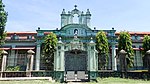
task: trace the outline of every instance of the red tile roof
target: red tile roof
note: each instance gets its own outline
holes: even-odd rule
[[[25,32],[7,32],[7,34],[12,34],[16,33],[17,35],[20,34],[37,34],[37,32],[32,32],[29,31]]]
[[[24,50],[35,49],[35,47],[22,47],[18,48],[11,48],[14,50]]]
[[[150,32],[129,32],[129,34],[133,35],[137,34],[138,35],[150,35]],[[115,34],[119,35],[120,33],[121,32],[116,32]]]

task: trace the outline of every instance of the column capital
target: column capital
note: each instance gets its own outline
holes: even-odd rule
[[[37,42],[39,43],[36,43],[36,46],[39,47],[41,46],[41,43]]]
[[[7,55],[8,53],[8,51],[7,53],[4,49],[2,52],[2,55]]]

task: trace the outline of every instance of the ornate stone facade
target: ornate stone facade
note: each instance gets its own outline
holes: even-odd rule
[[[76,59],[76,60],[80,59],[81,56],[83,56],[83,59],[78,61],[82,61],[86,60],[86,62],[84,63],[86,67],[85,68],[81,67],[75,67],[89,72],[89,78],[92,78],[92,76],[98,69],[98,61],[97,52],[95,46],[95,37],[98,31],[101,31],[94,28],[90,27],[90,22],[92,14],[91,14],[89,8],[84,14],[84,12],[77,9],[77,5],[73,10],[67,12],[64,8],[61,15],[61,27],[56,29],[57,30],[43,30],[39,27],[37,31],[35,32],[9,32],[7,33],[6,42],[0,49],[4,49],[8,52],[7,65],[8,66],[19,66],[24,67],[26,66],[27,56],[27,52],[30,48],[31,49],[35,52],[33,68],[35,70],[43,70],[44,68],[42,64],[42,57],[41,59],[43,46],[44,37],[51,32],[55,33],[59,39],[57,47],[57,50],[55,54],[55,64],[54,62],[55,67],[54,70],[58,72],[58,76],[66,72],[65,71],[70,69],[66,69],[66,64],[65,60],[68,59],[68,61],[71,60]],[[116,39],[118,37],[119,33],[113,28],[109,30],[103,30],[107,35],[109,43],[109,64],[107,65],[108,69],[113,70],[117,70],[117,64],[115,56],[116,56],[117,52],[116,53],[117,48],[117,44]],[[142,53],[141,55],[142,48],[142,44],[143,36],[147,34],[150,35],[150,32],[130,32],[133,43],[133,47],[135,51],[135,54],[134,63],[137,67],[141,67],[143,66],[142,61]],[[75,22],[74,19],[76,16],[77,20]],[[79,62],[80,63],[74,61],[74,63],[78,63],[77,65],[81,63]],[[72,58],[67,57],[72,55]]]

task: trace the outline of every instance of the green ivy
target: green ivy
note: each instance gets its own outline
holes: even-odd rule
[[[4,43],[6,35],[5,28],[7,20],[7,15],[8,15],[6,11],[4,10],[4,6],[2,0],[0,0],[0,45],[1,47]],[[0,65],[2,61],[2,59],[1,51],[2,51],[1,49],[0,52]]]
[[[127,52],[128,57],[126,58],[127,60],[127,66],[129,67],[133,67],[134,63],[133,60],[134,62],[134,52],[132,46],[132,41],[130,37],[131,37],[129,33],[130,32],[123,31],[121,32],[120,33],[118,41],[118,52],[123,49],[124,50]]]
[[[8,66],[6,69],[6,71],[20,71],[20,66]]]
[[[143,54],[147,53],[145,52],[149,50],[150,50],[150,36],[146,35],[145,34],[143,41],[143,47],[144,49]]]
[[[150,36],[146,35],[145,34],[143,41],[143,45],[142,45],[144,50],[142,51],[143,57],[143,66],[146,68],[148,68],[147,60],[147,56],[145,54],[149,49],[150,51]]]
[[[2,0],[0,0],[0,46],[2,46],[4,44],[4,41],[6,36],[5,27],[6,26],[6,22],[7,22],[7,16],[8,15],[7,12],[4,10],[4,6]],[[1,56],[1,52],[0,52],[0,56]],[[1,50],[0,51],[1,51]]]
[[[106,67],[104,66],[108,64],[108,51],[109,53],[108,40],[106,34],[104,31],[99,31],[96,36],[96,48],[98,52],[99,66],[100,69],[104,69]]]
[[[49,34],[45,37],[44,44],[44,48],[43,53],[44,63],[46,67],[46,70],[53,70],[54,66],[53,67],[54,61],[54,52],[56,51],[57,41],[58,43],[57,37],[54,33],[50,32],[50,34]]]

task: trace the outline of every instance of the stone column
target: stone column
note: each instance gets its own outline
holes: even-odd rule
[[[8,53],[4,50],[3,49],[2,54],[3,58],[2,59],[1,72],[1,78],[3,75],[3,73],[6,69],[6,65],[7,57]]]
[[[92,37],[90,43],[88,43],[88,50],[87,48],[88,54],[88,79],[91,80],[95,80],[97,77],[98,64],[96,63],[98,63],[97,60],[98,62],[97,52],[95,48],[95,45],[97,45],[93,42]]]
[[[148,69],[149,77],[150,75],[150,50],[148,50],[145,54],[147,62]]]
[[[120,63],[119,61],[120,65],[121,77],[124,78],[127,72],[127,65],[126,58],[127,52],[125,50],[121,50],[118,55],[119,55],[119,59]]]
[[[58,81],[62,81],[60,82],[64,81],[64,69],[65,71],[64,66],[64,44],[61,40],[61,38],[60,36],[57,46],[57,50],[54,57],[54,67],[55,75],[55,79]]]
[[[26,71],[27,71],[27,76],[31,77],[31,72],[33,69],[34,56],[33,54],[35,54],[35,52],[31,50],[28,50],[27,53],[28,53],[27,57],[28,59]],[[29,72],[29,73],[28,74],[28,72]]]
[[[55,64],[54,63],[55,66],[55,70],[58,71],[64,71],[64,44],[61,40],[61,38],[60,36],[57,46],[57,50],[55,56],[55,60],[54,58]]]
[[[116,54],[115,44],[112,44],[112,70],[117,71],[117,67],[116,56],[115,58]]]
[[[35,70],[38,70],[36,71],[40,70],[40,60],[41,52],[40,54],[41,50],[41,46],[40,43],[38,43],[36,49],[36,61]]]

